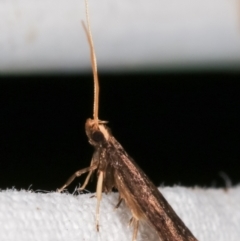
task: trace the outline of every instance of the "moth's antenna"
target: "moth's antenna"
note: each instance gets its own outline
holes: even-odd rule
[[[85,0],[86,11],[87,27],[83,21],[82,22],[83,26],[87,36],[88,41],[90,48],[91,63],[92,67],[94,82],[94,96],[93,113],[93,118],[96,125],[98,125],[98,117],[99,99],[99,85],[97,69],[97,64],[94,47],[91,31],[90,26],[89,15],[88,4],[88,0]]]

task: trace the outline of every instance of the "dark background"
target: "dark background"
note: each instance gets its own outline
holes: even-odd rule
[[[179,184],[187,186],[226,187],[226,180],[220,176],[220,172],[224,172],[230,179],[233,185],[239,183],[240,177],[240,154],[239,150],[240,138],[240,88],[240,73],[222,72],[178,72],[170,73],[147,74],[100,75],[100,119],[109,121],[109,125],[115,137],[148,175],[156,185],[170,185]],[[81,75],[17,76],[0,76],[0,189],[8,188],[27,189],[32,185],[31,189],[55,190],[64,184],[67,178],[77,170],[89,166],[93,149],[88,143],[84,128],[85,120],[92,116],[92,102],[93,92],[92,75]],[[73,191],[75,186],[84,181],[84,177],[76,180],[68,190]],[[88,187],[92,192],[95,188],[95,182]]]

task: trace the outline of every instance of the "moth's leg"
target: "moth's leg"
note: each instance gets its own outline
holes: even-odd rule
[[[90,170],[85,180],[83,185],[77,189],[79,190],[77,191],[81,191],[84,190],[88,183],[90,178],[94,171],[95,170],[91,170],[91,172]],[[99,161],[98,156],[97,158],[95,152],[94,154],[90,164],[90,167],[94,165],[98,165]]]
[[[102,195],[103,179],[103,171],[99,171],[99,174],[97,184],[97,188],[96,192],[97,200],[96,215],[96,226],[98,232],[99,230],[99,215],[100,203]]]
[[[133,234],[132,241],[136,241],[137,240],[137,236],[139,225],[139,220],[134,217],[132,217],[132,221],[133,227],[134,231],[133,229]]]
[[[139,220],[137,219],[133,216],[129,221],[129,226],[131,226],[132,224],[133,228],[133,232],[132,241],[136,241],[137,237],[138,230],[139,226]]]
[[[131,226],[133,223],[133,219],[135,218],[131,217],[131,219],[129,221],[128,226]]]
[[[66,188],[66,187],[70,185],[75,178],[78,177],[87,172],[91,172],[96,169],[97,169],[98,165],[97,161],[96,163],[94,163],[89,167],[79,170],[73,174],[61,188],[56,191],[61,192]]]
[[[119,196],[119,200],[116,206],[115,205],[115,209],[119,208],[119,207],[123,200],[124,199]]]
[[[79,190],[77,191],[81,191],[84,190],[88,183],[90,178],[93,173],[94,169],[93,171],[89,171],[89,172],[85,180],[83,185],[77,189]]]

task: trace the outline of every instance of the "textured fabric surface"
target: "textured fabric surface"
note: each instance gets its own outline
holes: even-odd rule
[[[36,193],[29,191],[4,190],[0,192],[0,241],[7,241],[86,241],[94,241],[98,240],[107,241],[113,240],[120,241],[131,241],[132,233],[132,228],[127,226],[131,215],[124,203],[115,211],[114,208],[118,199],[117,193],[103,195],[100,212],[100,231],[96,232],[95,221],[96,198],[89,194],[74,195],[63,193]],[[227,190],[221,189],[210,189],[175,187],[171,188],[165,187],[160,189],[166,198],[185,223],[200,241],[240,241],[240,187],[231,188]],[[155,241],[157,238],[152,229],[145,223],[141,223],[140,229],[138,237],[138,241],[142,240]]]
[[[112,71],[117,70],[137,70],[142,67],[149,68],[158,68],[202,66],[239,66],[240,59],[239,0],[173,0],[169,1],[159,0],[133,0],[129,1],[95,0],[89,0],[89,6],[92,31],[100,70]],[[43,0],[39,1],[25,0],[0,0],[0,14],[1,18],[0,25],[0,71],[42,71],[46,70],[65,71],[83,71],[90,70],[89,49],[84,31],[81,25],[81,20],[86,20],[84,0]]]

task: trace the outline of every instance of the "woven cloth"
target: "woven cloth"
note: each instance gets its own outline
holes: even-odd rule
[[[0,241],[94,241],[98,240],[107,241],[131,241],[132,237],[132,228],[127,225],[132,214],[123,202],[116,211],[114,208],[118,200],[118,194],[114,193],[103,195],[100,209],[100,232],[96,231],[95,217],[96,207],[96,198],[89,194],[74,195],[65,193],[36,193],[31,191],[3,190],[0,193]],[[159,189],[163,194],[174,209],[196,237],[201,241],[240,241],[240,186],[227,189],[214,189],[177,187],[163,187]],[[156,241],[158,239],[153,229],[146,224],[142,221],[138,235],[138,241]]]

